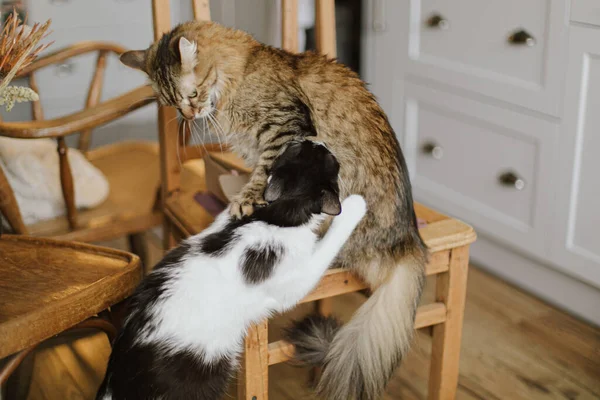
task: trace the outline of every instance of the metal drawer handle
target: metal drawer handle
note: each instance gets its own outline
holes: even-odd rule
[[[73,74],[75,67],[73,63],[68,62],[66,63],[60,64],[56,66],[56,70],[55,72],[56,76],[61,77],[65,77]]]
[[[513,172],[509,171],[499,175],[498,180],[501,185],[509,187],[513,187],[515,189],[520,191],[525,188],[525,181]]]
[[[436,28],[440,29],[445,30],[449,28],[449,21],[439,14],[433,14],[427,21],[427,25],[432,28]]]
[[[438,160],[442,159],[444,152],[443,148],[439,145],[438,145],[433,142],[428,142],[423,145],[422,149],[423,153],[427,154],[434,158],[434,159]]]
[[[527,32],[522,29],[517,31],[516,31],[509,36],[508,40],[510,44],[517,45],[524,45],[529,47],[533,47],[536,43],[535,38]]]

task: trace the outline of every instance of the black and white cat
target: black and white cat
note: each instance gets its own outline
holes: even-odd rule
[[[200,234],[192,237],[170,252],[143,281],[132,298],[128,317],[115,342],[104,381],[97,395],[97,399],[219,399],[225,392],[230,376],[234,373],[245,333],[250,324],[261,321],[273,313],[285,311],[297,304],[318,282],[366,212],[366,204],[361,196],[351,195],[340,204],[337,181],[339,168],[337,160],[323,145],[308,141],[291,142],[274,163],[264,197],[270,204],[256,210],[253,215],[240,220],[232,219],[228,210],[223,211],[211,226]],[[320,241],[316,231],[327,215],[336,215],[329,230]]]

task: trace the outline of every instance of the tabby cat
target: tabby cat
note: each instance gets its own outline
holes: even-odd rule
[[[418,232],[407,168],[395,134],[377,101],[354,72],[331,59],[311,52],[295,54],[259,43],[249,34],[214,23],[196,21],[179,25],[145,50],[125,52],[120,59],[126,65],[144,71],[149,77],[161,103],[177,107],[185,119],[204,118],[217,121],[216,125],[223,129],[231,146],[253,169],[250,180],[231,204],[231,212],[238,217],[252,214],[256,207],[265,205],[263,195],[271,165],[288,142],[295,139],[306,139],[323,142],[340,163],[340,194],[342,198],[354,193],[362,195],[367,203],[368,212],[336,260],[338,266],[354,269],[373,289],[373,294],[346,325],[332,330],[330,320],[315,317],[301,322],[289,330],[288,339],[297,345],[297,358],[303,362],[325,366],[316,392],[323,398],[337,400],[381,398],[387,382],[409,347],[413,331],[414,319],[424,280],[424,269],[428,252]]]

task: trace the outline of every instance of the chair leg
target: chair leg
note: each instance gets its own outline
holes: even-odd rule
[[[248,331],[244,346],[244,354],[241,361],[241,367],[238,376],[238,400],[268,400],[268,321],[266,318],[264,321],[251,327]]]
[[[25,358],[36,346],[31,347],[13,355],[4,365],[0,370],[0,386],[4,385],[8,379],[11,375],[17,368]]]
[[[139,256],[141,261],[144,274],[145,276],[150,268],[149,264],[149,259],[145,232],[136,232],[138,233],[129,234],[128,237],[130,251]]]
[[[331,298],[323,298],[325,299],[317,300],[315,303],[315,311],[321,315],[326,316],[330,316],[333,312],[333,299]]]
[[[176,246],[177,242],[173,229],[174,229],[170,222],[166,218],[163,222],[163,250],[166,252]]]
[[[92,317],[63,332],[73,331],[83,329],[97,329],[101,330],[107,334],[109,342],[112,345],[117,334],[117,328],[109,321],[103,318],[97,317]],[[30,353],[35,349],[37,345],[34,345],[13,355],[9,359],[0,369],[0,387],[3,387],[11,376],[23,362],[29,353]],[[267,355],[268,353],[268,347],[267,349]]]
[[[116,337],[118,332],[116,326],[112,322],[100,317],[92,317],[84,321],[65,331],[66,332],[79,330],[84,329],[89,329],[100,330],[104,332],[107,336],[110,344],[112,345]]]
[[[433,400],[455,399],[459,375],[459,363],[464,310],[466,294],[469,256],[469,246],[462,246],[451,251],[449,270],[444,273],[437,275],[436,288],[436,301],[445,303],[447,310],[446,322],[433,327],[432,347],[428,399]]]

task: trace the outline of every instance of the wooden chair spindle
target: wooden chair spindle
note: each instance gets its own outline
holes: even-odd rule
[[[57,138],[58,145],[57,149],[59,156],[60,174],[61,184],[63,196],[67,210],[67,217],[70,229],[76,229],[77,223],[76,224],[77,212],[75,203],[74,186],[72,173],[68,159],[68,149],[64,137]]]
[[[210,8],[210,0],[193,0],[192,2],[194,19],[196,20],[207,21],[211,21]]]
[[[298,35],[298,0],[282,0],[282,49],[292,52],[299,52]]]
[[[106,61],[109,51],[100,51],[98,56],[94,73],[88,92],[85,108],[87,109],[96,106],[99,102],[101,97],[104,78],[104,71],[106,67]],[[89,150],[91,139],[92,129],[88,129],[81,132],[79,139],[79,150],[85,153]]]
[[[44,119],[42,107],[40,100],[31,102],[32,115],[34,120],[42,120]],[[39,95],[39,88],[34,73],[29,74],[29,87],[33,90]]]

